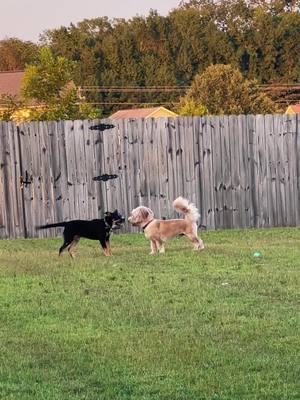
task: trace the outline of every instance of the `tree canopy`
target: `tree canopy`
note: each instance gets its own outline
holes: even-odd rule
[[[75,84],[80,87],[95,85],[103,87],[178,86],[190,86],[197,75],[202,73],[209,66],[218,64],[229,65],[240,71],[243,77],[251,81],[256,80],[258,84],[274,82],[298,83],[300,74],[300,1],[266,0],[223,0],[216,2],[209,0],[192,0],[183,2],[165,17],[152,10],[146,17],[137,16],[129,20],[119,19],[109,20],[106,16],[82,21],[77,24],[46,31],[41,36],[41,45],[49,47],[54,55],[76,63],[73,79]],[[154,104],[164,104],[172,108],[184,92],[157,91],[145,94],[133,91],[125,92],[94,91],[90,90],[84,93],[87,100],[104,107],[104,114],[108,114],[126,103],[128,107],[141,103]],[[11,68],[7,44],[2,41],[0,45],[0,60],[3,49],[5,63],[0,64],[0,68]],[[29,56],[15,64],[22,65],[33,62],[35,50],[26,44]]]
[[[73,78],[75,74],[76,64],[62,56],[54,56],[47,46],[40,49],[37,61],[32,65],[26,67],[23,81],[22,92],[22,108],[34,105],[29,113],[26,113],[26,119],[43,120],[74,119],[95,118],[99,116],[99,112],[97,113],[87,104],[80,99]],[[10,119],[15,112],[10,105],[11,115],[4,114],[5,119]]]
[[[23,70],[26,64],[33,63],[36,59],[38,51],[38,46],[31,42],[27,41],[23,41],[15,38],[11,38],[0,41],[0,71],[8,71]]]
[[[190,115],[199,115],[202,109],[203,114],[225,115],[223,114],[263,114],[276,112],[277,108],[274,102],[269,99],[266,94],[260,92],[256,81],[245,79],[239,70],[229,65],[217,64],[209,67],[203,72],[199,74],[195,77],[190,89],[184,98],[181,99],[181,104],[180,113],[185,115],[187,106],[194,105],[190,111]]]

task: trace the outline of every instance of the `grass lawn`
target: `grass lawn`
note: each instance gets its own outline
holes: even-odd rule
[[[74,262],[66,253],[59,259],[57,254],[61,239],[48,239],[0,241],[0,399],[40,400],[71,399],[143,400],[154,399],[183,400],[300,399],[300,325],[299,321],[300,253],[300,230],[287,229],[203,232],[201,236],[207,248],[202,253],[191,251],[191,244],[183,238],[167,242],[165,255],[149,256],[150,245],[141,234],[112,236],[113,257],[105,258],[94,241],[82,240],[77,248]],[[258,249],[263,257],[254,258],[251,253]]]

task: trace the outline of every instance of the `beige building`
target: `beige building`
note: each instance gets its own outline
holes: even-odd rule
[[[111,119],[122,119],[131,118],[135,119],[140,118],[145,118],[145,119],[149,118],[170,117],[176,117],[179,115],[175,113],[162,106],[158,106],[160,107],[146,108],[128,109],[120,110],[116,112],[109,117]]]

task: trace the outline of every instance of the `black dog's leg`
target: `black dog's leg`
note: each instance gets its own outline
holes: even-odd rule
[[[62,252],[69,246],[70,246],[73,240],[73,237],[70,235],[66,234],[65,230],[63,234],[64,241],[63,245],[62,245],[59,250],[59,254],[60,256]]]
[[[72,242],[71,243],[68,247],[69,256],[70,255],[73,259],[74,257],[73,250],[78,243],[80,239],[80,237],[76,235],[75,235]]]
[[[72,241],[66,242],[66,240],[60,248],[59,251],[59,257],[63,251],[72,243]]]
[[[99,239],[99,241],[103,249],[104,254],[105,256],[109,256],[110,254],[110,250],[108,246],[107,247],[107,243],[105,239],[106,238],[103,238]]]
[[[110,256],[112,255],[110,245],[110,232],[108,232],[110,231],[106,232],[105,240],[106,242],[106,246],[108,250],[108,255]]]
[[[110,244],[109,240],[107,240],[106,243],[108,255],[111,256],[112,255],[111,251]]]

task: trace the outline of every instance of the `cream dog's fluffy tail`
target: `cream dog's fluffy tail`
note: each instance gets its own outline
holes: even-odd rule
[[[173,208],[177,211],[181,213],[185,214],[185,219],[187,219],[191,221],[196,223],[200,216],[198,210],[193,203],[189,203],[189,201],[180,196],[173,201]]]

